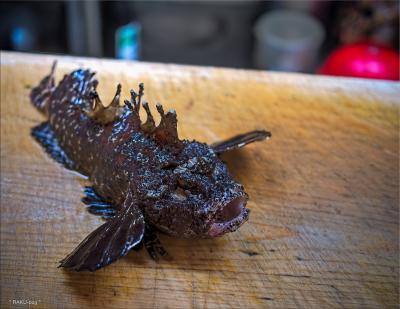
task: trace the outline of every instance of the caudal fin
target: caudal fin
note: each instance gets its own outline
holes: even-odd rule
[[[55,88],[54,72],[56,67],[57,61],[54,61],[51,70],[50,74],[44,77],[39,84],[39,85],[33,88],[30,94],[30,98],[34,106],[41,112],[47,116],[48,114],[48,107],[50,100],[50,98]]]

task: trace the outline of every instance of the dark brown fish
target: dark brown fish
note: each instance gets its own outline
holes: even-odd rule
[[[245,207],[248,197],[242,185],[233,180],[219,156],[223,152],[271,137],[271,133],[264,131],[254,131],[211,145],[195,141],[179,140],[177,132],[177,118],[174,109],[165,113],[160,103],[156,106],[161,118],[160,124],[156,125],[147,103],[142,101],[144,86],[140,83],[138,93],[132,90],[130,100],[125,100],[125,106],[119,105],[121,89],[120,84],[110,105],[104,107],[96,91],[98,82],[90,70],[77,70],[68,75],[56,86],[54,79],[55,63],[51,71],[30,94],[31,101],[49,120],[32,129],[32,135],[57,162],[88,177],[94,186],[85,188],[82,200],[88,207],[89,211],[108,220],[84,239],[75,250],[60,262],[60,266],[78,271],[83,270],[93,271],[109,264],[128,253],[132,248],[139,249],[143,244],[154,259],[166,254],[154,231],[158,230],[177,237],[194,238],[216,237],[235,230],[248,219],[249,209]],[[147,114],[147,122],[141,122],[138,111],[142,105]]]

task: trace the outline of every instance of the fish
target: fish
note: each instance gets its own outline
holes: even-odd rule
[[[86,177],[91,185],[84,187],[82,201],[90,213],[101,217],[106,221],[81,241],[73,251],[60,261],[59,267],[76,271],[95,271],[114,262],[132,250],[140,250],[143,246],[154,260],[168,256],[157,235],[162,232],[174,237],[193,238],[212,238],[236,231],[249,217],[250,209],[246,207],[249,196],[245,191],[243,185],[234,180],[220,155],[253,142],[269,139],[272,133],[264,130],[251,131],[210,145],[193,140],[178,138],[176,111],[172,109],[165,112],[162,105],[157,103],[156,108],[161,120],[156,124],[148,102],[143,100],[145,86],[141,82],[136,90],[130,90],[130,98],[121,103],[121,84],[117,85],[116,92],[110,104],[104,105],[97,91],[98,83],[93,70],[81,68],[65,75],[57,86],[54,77],[56,65],[54,61],[50,72],[30,92],[30,101],[47,120],[31,129],[31,135],[54,160],[68,169]],[[139,112],[141,107],[145,110],[146,120],[142,121]]]

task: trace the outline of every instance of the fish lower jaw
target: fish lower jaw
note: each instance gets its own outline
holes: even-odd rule
[[[217,220],[213,223],[208,231],[208,237],[217,237],[229,232],[232,232],[238,229],[242,224],[248,220],[250,209],[246,208],[247,197],[242,196],[234,199],[225,206],[221,214]]]

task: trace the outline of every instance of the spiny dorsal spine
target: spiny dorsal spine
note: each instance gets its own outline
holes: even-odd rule
[[[132,111],[132,115],[139,124],[142,131],[162,143],[176,146],[181,143],[178,136],[177,127],[177,116],[175,110],[171,109],[166,114],[161,104],[157,103],[156,108],[161,118],[159,125],[156,126],[153,115],[150,110],[148,102],[141,102],[144,94],[144,87],[143,83],[139,83],[139,91],[130,90],[131,97],[130,100],[124,100],[124,106],[119,106],[121,91],[121,84],[118,84],[116,93],[111,103],[106,108],[102,103],[96,91],[93,91],[93,107],[88,115],[101,124],[108,124],[117,120],[123,112],[124,108],[128,108]],[[142,124],[139,113],[141,104],[146,112],[147,117],[146,121]],[[94,83],[94,89],[96,89],[98,83]]]
[[[119,105],[122,86],[118,83],[116,93],[113,99],[109,105],[105,108],[96,91],[92,91],[92,95],[93,101],[92,110],[87,114],[101,124],[106,124],[110,123],[114,121],[122,114],[124,107]],[[98,83],[94,83],[94,89],[96,89]]]

